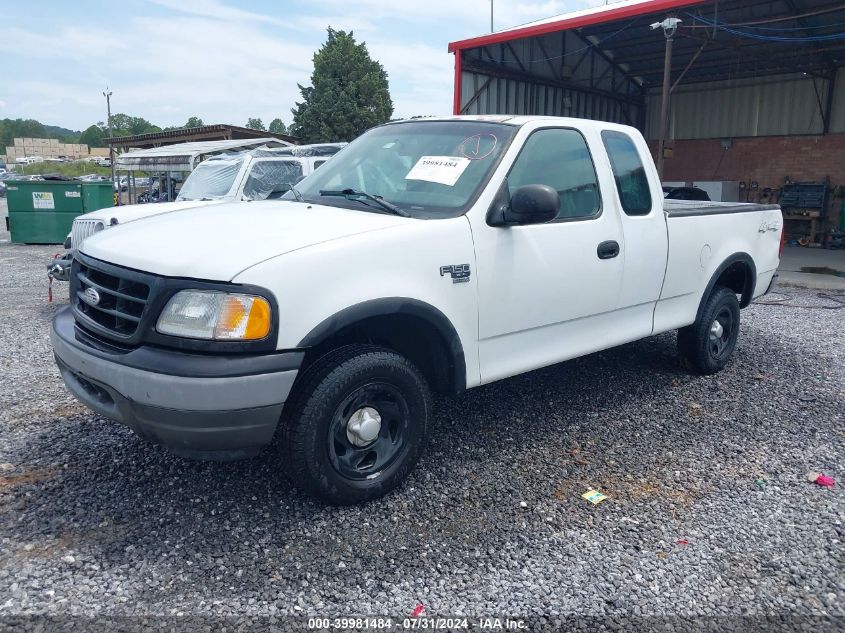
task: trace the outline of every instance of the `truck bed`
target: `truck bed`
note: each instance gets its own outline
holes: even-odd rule
[[[743,203],[731,202],[698,201],[679,200],[664,200],[664,208],[669,218],[686,217],[755,212],[775,210],[779,210],[779,206],[775,204]]]

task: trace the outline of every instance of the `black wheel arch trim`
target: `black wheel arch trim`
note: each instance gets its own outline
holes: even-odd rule
[[[711,277],[700,300],[697,315],[700,314],[703,307],[708,297],[709,297],[719,278],[728,268],[737,263],[741,263],[747,266],[750,274],[746,276],[745,283],[741,294],[740,307],[744,308],[751,304],[756,284],[756,266],[751,256],[747,253],[743,252],[733,254],[724,260],[714,272]]]
[[[466,362],[462,344],[456,329],[448,318],[439,309],[423,301],[404,297],[388,297],[363,302],[348,307],[322,321],[305,336],[296,347],[299,349],[316,347],[341,330],[372,317],[400,315],[416,317],[432,325],[442,338],[451,361],[450,376],[451,391],[456,394],[466,391]]]

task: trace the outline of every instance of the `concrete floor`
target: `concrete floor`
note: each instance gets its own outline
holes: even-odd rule
[[[791,285],[810,288],[834,290],[845,290],[845,250],[831,250],[816,248],[807,248],[796,246],[786,246],[782,254],[779,270],[779,284],[784,285]],[[818,272],[808,272],[814,269]]]
[[[786,246],[783,251],[779,273],[779,284],[827,290],[845,290],[845,250],[831,250],[816,248],[808,248],[793,246]],[[10,239],[9,233],[5,231],[5,223],[4,219],[7,214],[6,198],[0,198],[0,242],[6,241]],[[827,269],[827,273],[819,272],[808,272],[808,269],[822,270]]]

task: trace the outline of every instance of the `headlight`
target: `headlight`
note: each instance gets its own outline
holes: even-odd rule
[[[171,298],[158,319],[157,331],[163,334],[192,338],[219,340],[257,340],[266,337],[270,332],[272,324],[270,304],[265,298],[253,295],[233,294],[216,291],[181,290]]]
[[[95,224],[94,229],[94,233],[100,232],[100,231],[104,230],[105,226],[103,222],[99,221]]]

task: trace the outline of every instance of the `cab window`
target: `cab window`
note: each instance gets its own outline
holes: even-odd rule
[[[609,157],[621,204],[624,212],[630,216],[648,215],[652,208],[652,200],[647,176],[639,153],[631,138],[626,134],[618,131],[604,130],[601,134],[605,147]]]
[[[581,134],[574,129],[550,128],[535,131],[530,135],[517,158],[507,178],[508,189],[511,195],[522,186],[533,184],[548,185],[559,193],[560,205],[556,220],[582,219],[596,216],[600,211],[600,196],[596,172],[585,140]]]

